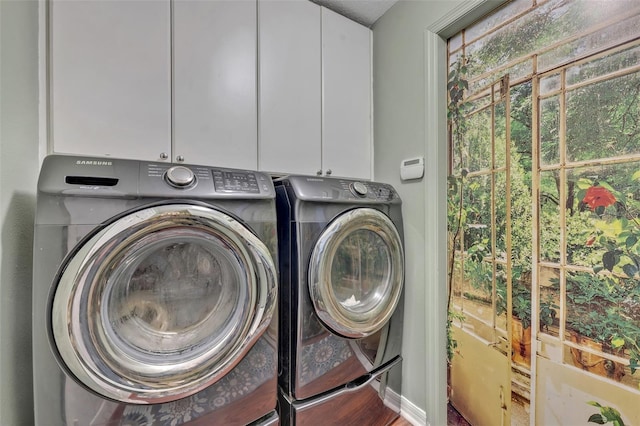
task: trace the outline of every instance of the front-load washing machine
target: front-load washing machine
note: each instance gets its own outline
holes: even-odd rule
[[[34,243],[33,296],[33,323],[34,404],[36,425],[220,425],[277,424],[277,242],[275,192],[270,176],[258,172],[211,167],[177,165],[140,161],[53,155],[44,159],[39,178]]]
[[[334,178],[302,176],[289,176],[276,181],[280,275],[279,399],[282,424],[382,425],[390,423],[399,416],[401,385],[401,343],[403,315],[404,251],[401,200],[393,187],[387,184]]]

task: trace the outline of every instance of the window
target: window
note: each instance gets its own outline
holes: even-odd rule
[[[552,361],[607,378],[637,392],[640,379],[640,285],[640,3],[634,1],[516,0],[448,40],[450,70],[467,63],[463,132],[452,131],[450,143],[449,250],[453,273],[451,309],[464,315],[466,326],[482,339],[506,336],[509,322],[537,332],[533,338],[561,350],[552,351],[541,345],[538,353]],[[510,349],[515,382],[529,383],[531,354],[515,346]],[[526,385],[520,395],[528,399]]]

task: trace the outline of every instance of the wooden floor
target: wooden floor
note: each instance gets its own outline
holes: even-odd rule
[[[412,426],[412,424],[404,418],[401,417],[397,419],[389,426]]]
[[[448,426],[470,426],[468,422],[448,403],[447,412],[447,417],[448,423],[447,421]],[[394,421],[390,426],[412,426],[412,424],[407,420],[401,417]]]

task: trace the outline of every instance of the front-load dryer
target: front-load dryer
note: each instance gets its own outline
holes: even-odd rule
[[[277,424],[277,243],[275,193],[270,177],[258,172],[211,167],[178,165],[140,161],[53,155],[44,159],[39,177],[34,242],[33,297],[33,324],[34,404],[36,424],[49,426],[136,425],[220,425]]]
[[[404,257],[401,200],[392,186],[380,183],[311,176],[291,176],[276,181],[280,275],[279,401],[282,425],[304,424],[385,425],[397,418],[400,410],[401,378],[401,345],[403,314]]]

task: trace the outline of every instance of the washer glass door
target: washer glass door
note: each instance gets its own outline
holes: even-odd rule
[[[57,353],[63,367],[83,384],[104,397],[124,402],[145,404],[171,401],[197,392],[214,383],[236,365],[269,325],[275,307],[277,286],[275,265],[267,247],[247,228],[229,215],[211,208],[186,204],[168,204],[138,210],[112,222],[88,238],[63,266],[50,305],[50,328]]]
[[[389,218],[378,210],[367,208],[358,208],[344,213],[330,223],[320,236],[311,255],[308,280],[309,292],[317,314],[321,320],[337,334],[351,338],[361,338],[371,335],[380,329],[389,321],[401,296],[404,279],[404,257],[401,239],[395,227]]]

